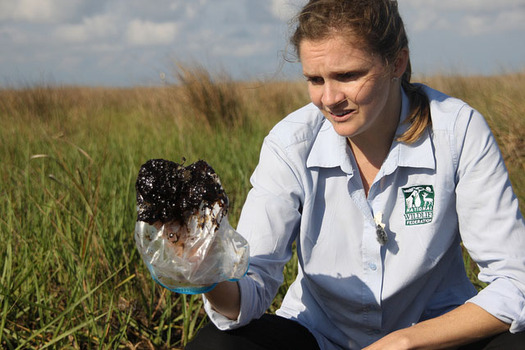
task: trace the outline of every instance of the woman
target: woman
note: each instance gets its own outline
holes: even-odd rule
[[[471,344],[472,348],[481,348],[488,342],[504,344],[509,350],[525,343],[525,285],[525,226],[502,159],[492,134],[481,115],[464,103],[424,86],[411,84],[408,42],[395,0],[311,0],[299,13],[297,28],[291,40],[301,61],[312,103],[293,113],[276,125],[264,141],[259,164],[252,177],[253,188],[248,196],[237,229],[250,243],[252,258],[248,275],[239,281],[222,283],[205,295],[206,309],[213,323],[203,329],[187,349],[362,349],[446,348]],[[264,314],[282,282],[282,268],[291,257],[294,240],[297,244],[299,267],[297,279],[289,289],[276,316]],[[490,285],[478,294],[466,276],[460,245],[461,240],[480,267],[480,277]]]

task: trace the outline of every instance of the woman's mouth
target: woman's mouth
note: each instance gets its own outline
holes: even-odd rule
[[[339,112],[330,111],[328,112],[334,120],[335,121],[339,122],[347,120],[356,110],[352,109],[352,110],[339,111]]]

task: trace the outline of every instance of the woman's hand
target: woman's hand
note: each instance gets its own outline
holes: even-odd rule
[[[238,283],[236,282],[225,281],[217,284],[215,288],[209,292],[204,294],[206,298],[211,304],[214,310],[228,318],[234,320],[238,318],[240,310],[240,293]]]

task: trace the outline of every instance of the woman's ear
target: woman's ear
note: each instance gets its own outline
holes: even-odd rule
[[[405,72],[406,71],[409,59],[409,52],[408,48],[403,48],[399,52],[394,64],[393,71],[393,77],[400,78],[402,77]]]

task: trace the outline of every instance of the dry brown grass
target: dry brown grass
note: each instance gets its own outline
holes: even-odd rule
[[[169,124],[175,125],[179,132],[196,128],[210,132],[221,127],[229,129],[232,135],[238,134],[240,129],[252,128],[255,123],[267,130],[285,115],[308,102],[306,88],[302,82],[234,82],[224,73],[213,75],[200,66],[191,67],[180,65],[177,75],[179,84],[160,87],[102,88],[39,86],[16,90],[0,90],[0,118],[4,126],[4,133],[15,134],[24,139],[32,139],[39,133],[70,136],[83,134],[87,136],[110,132],[123,128],[141,128],[147,125],[163,129]],[[480,111],[487,119],[499,143],[521,200],[525,198],[525,177],[520,175],[525,169],[525,72],[516,74],[488,77],[435,76],[418,78],[418,80],[446,93],[464,100]],[[112,121],[108,130],[108,120]]]

